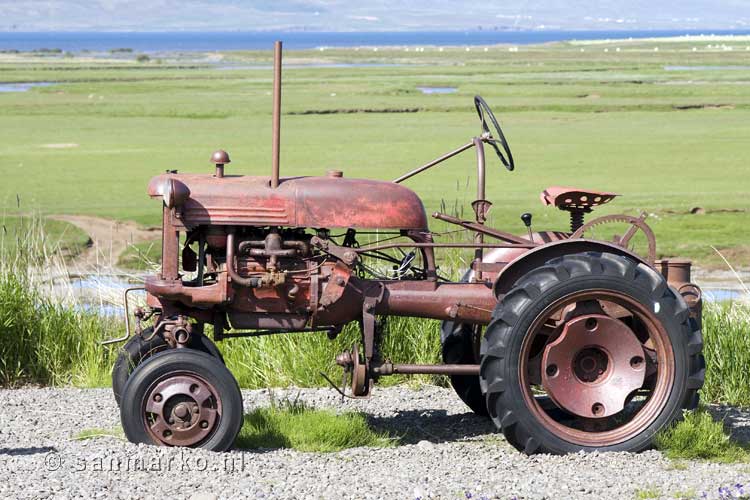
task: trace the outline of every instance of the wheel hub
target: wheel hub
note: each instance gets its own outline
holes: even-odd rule
[[[192,446],[204,440],[210,435],[218,421],[221,410],[220,402],[212,385],[197,376],[191,374],[170,377],[158,383],[148,392],[145,407],[146,422],[148,430],[157,441],[163,444],[173,446]]]
[[[589,314],[574,318],[566,323],[560,336],[545,348],[542,360],[542,385],[555,403],[569,412],[585,418],[599,418],[611,416],[623,410],[629,395],[643,385],[645,374],[644,352],[641,344],[631,329],[621,321],[602,314]]]

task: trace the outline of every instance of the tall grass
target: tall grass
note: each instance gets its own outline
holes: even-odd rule
[[[324,385],[328,382],[319,374],[323,373],[338,383],[341,379],[341,370],[334,362],[335,355],[351,347],[360,338],[357,325],[348,325],[333,342],[321,333],[300,333],[225,341],[220,347],[227,365],[237,378],[242,387],[256,388],[292,385],[306,387]],[[440,361],[440,343],[439,322],[430,320],[398,318],[389,318],[385,326],[381,355],[394,361],[410,363],[436,363]],[[412,381],[439,384],[444,383],[443,377],[420,376]],[[384,377],[382,383],[389,384],[404,382],[405,376]]]
[[[94,312],[88,311],[76,304],[71,291],[65,287],[67,272],[60,250],[47,240],[40,217],[29,217],[16,227],[14,233],[5,233],[0,248],[0,383],[7,385],[23,383],[73,384],[83,386],[105,385],[113,358],[112,353],[102,351],[98,346],[98,341],[119,331],[118,322],[109,322]],[[12,246],[5,238],[14,238]]]
[[[707,304],[704,308],[703,335],[704,341],[704,354],[707,367],[705,384],[702,390],[702,397],[704,401],[743,406],[750,406],[750,307],[744,304],[728,302],[717,304]]]

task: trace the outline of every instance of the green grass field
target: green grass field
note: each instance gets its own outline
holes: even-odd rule
[[[599,212],[654,213],[651,221],[659,239],[660,254],[692,257],[705,267],[720,263],[709,245],[727,250],[736,266],[750,265],[750,245],[743,230],[750,207],[748,145],[750,132],[750,42],[735,43],[732,51],[705,47],[714,42],[676,43],[650,41],[583,44],[566,43],[508,49],[425,48],[424,53],[399,49],[302,51],[286,51],[283,100],[282,175],[316,175],[336,167],[348,176],[390,179],[465,142],[480,131],[471,98],[482,93],[502,121],[517,161],[517,171],[509,174],[491,156],[487,195],[494,203],[491,222],[501,228],[523,233],[519,213],[533,211],[537,228],[564,228],[565,214],[539,205],[538,193],[548,185],[571,185],[618,192],[624,196]],[[161,63],[4,55],[0,61],[1,81],[45,81],[57,84],[20,93],[0,93],[0,167],[5,177],[0,186],[0,203],[5,213],[28,212],[90,214],[156,224],[161,212],[144,194],[148,178],[167,169],[208,173],[210,152],[221,147],[231,152],[230,173],[267,175],[270,171],[271,69],[241,69],[254,64],[268,64],[270,52],[225,53],[219,65],[167,59]],[[474,195],[474,157],[469,152],[406,184],[422,195],[428,210],[456,204],[467,212]],[[416,86],[456,86],[455,94],[423,95]],[[367,67],[298,67],[307,63],[355,63],[387,64]],[[703,66],[733,67],[709,72]],[[706,213],[688,214],[696,206]],[[240,69],[221,70],[231,63]],[[670,66],[693,67],[669,71]]]

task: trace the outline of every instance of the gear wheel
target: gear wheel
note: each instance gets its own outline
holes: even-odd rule
[[[636,217],[623,214],[616,214],[599,217],[590,221],[579,228],[570,236],[570,239],[578,239],[583,238],[584,234],[596,226],[612,223],[624,223],[632,225],[622,236],[616,236],[613,242],[617,245],[627,249],[629,243],[638,230],[642,231],[647,239],[648,251],[647,262],[652,266],[656,259],[656,240],[652,229],[644,222],[646,214]]]

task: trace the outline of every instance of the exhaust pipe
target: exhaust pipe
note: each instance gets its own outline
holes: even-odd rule
[[[282,53],[282,41],[276,41],[274,45],[274,70],[273,93],[273,115],[272,164],[271,188],[277,188],[279,183],[279,177],[280,169],[279,165],[280,149],[280,119],[281,97],[281,75]]]

